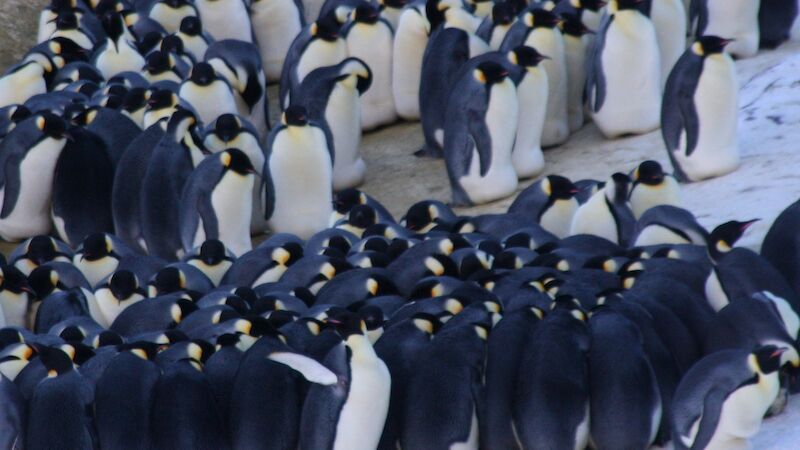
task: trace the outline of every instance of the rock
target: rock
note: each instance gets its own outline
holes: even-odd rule
[[[35,42],[38,25],[38,18],[42,9],[48,4],[48,0],[1,0],[0,5],[0,51],[0,68],[4,71],[19,60]]]

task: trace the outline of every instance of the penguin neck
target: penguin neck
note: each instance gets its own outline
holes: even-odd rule
[[[480,21],[467,11],[461,8],[453,7],[455,8],[449,8],[445,13],[445,28],[458,28],[469,33],[475,33]]]
[[[344,343],[352,350],[352,358],[354,361],[365,362],[377,359],[377,355],[368,338],[363,335],[350,335]]]

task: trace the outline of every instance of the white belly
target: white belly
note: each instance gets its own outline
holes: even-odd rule
[[[95,261],[91,261],[84,259],[75,258],[73,262],[76,268],[78,268],[85,277],[91,286],[93,287],[106,277],[112,273],[117,269],[119,262],[116,258],[110,257],[105,257]]]
[[[100,314],[98,317],[93,317],[99,324],[105,327],[109,327],[114,321],[120,313],[130,306],[144,299],[142,295],[138,294],[134,294],[127,299],[120,301],[114,296],[108,288],[96,290],[95,297]]]
[[[565,35],[564,38],[567,70],[568,90],[568,119],[570,132],[576,131],[582,127],[585,121],[584,116],[584,89],[586,78],[586,68],[585,66],[587,47],[589,40],[587,36],[579,38],[573,36]]]
[[[228,249],[238,257],[252,249],[252,243],[250,239],[250,222],[252,214],[252,193],[255,175],[244,176],[232,171],[227,171],[211,193],[211,204],[216,216],[219,235],[218,239],[223,242]],[[195,246],[200,246],[205,239],[199,242],[195,241]]]
[[[277,282],[286,271],[287,267],[283,265],[277,265],[262,273],[252,284],[250,287],[255,287],[264,284],[268,283]]]
[[[468,173],[459,179],[459,183],[474,204],[480,204],[503,198],[512,194],[516,189],[518,181],[511,157],[516,134],[518,111],[518,102],[514,85],[508,78],[491,87],[485,120],[491,139],[491,161],[489,169],[485,175],[481,176],[480,169],[481,164],[477,149],[474,149]]]
[[[605,45],[601,56],[606,85],[606,94],[604,103],[601,109],[593,114],[593,118],[603,134],[610,138],[632,133],[639,134],[657,129],[660,125],[661,86],[660,73],[660,59],[655,30],[650,20],[639,13],[627,10],[618,12],[608,30]]]
[[[114,45],[109,38],[107,46],[105,51],[99,55],[95,62],[97,68],[107,80],[118,74],[125,71],[130,71],[139,72],[145,64],[144,58],[136,51],[126,43],[119,45],[119,51],[115,50]]]
[[[188,263],[195,267],[196,267],[204,273],[215,286],[218,286],[226,272],[232,265],[232,263],[228,261],[224,261],[214,266],[209,266],[200,260],[193,260]]]
[[[547,115],[542,133],[542,146],[546,147],[560,144],[566,141],[569,135],[567,104],[568,89],[567,68],[565,57],[565,44],[560,31],[554,29],[536,28],[527,37],[525,45],[534,47],[541,53],[552,59],[542,61],[540,65],[546,70],[548,77],[548,88]]]
[[[14,104],[22,104],[35,95],[45,93],[47,89],[44,79],[42,75],[43,71],[41,67],[34,63],[27,66],[12,74],[0,77],[0,107],[8,106]]]
[[[333,172],[333,187],[336,191],[356,186],[362,183],[365,177],[366,167],[359,150],[361,138],[361,116],[358,92],[353,88],[337,83],[330,95],[325,112],[325,117],[333,136],[335,153]]]
[[[637,246],[644,246],[664,244],[689,244],[691,243],[684,238],[665,227],[658,225],[650,225],[643,229],[639,234],[634,245]]]
[[[570,233],[570,228],[574,217],[579,207],[577,200],[573,199],[567,200],[556,200],[542,215],[539,223],[544,229],[560,238],[568,237]]]
[[[208,43],[200,36],[190,36],[180,33],[179,35],[184,43],[184,48],[186,51],[194,56],[196,60],[202,60],[208,47]]]
[[[27,327],[27,316],[29,301],[29,295],[25,292],[18,294],[8,291],[3,291],[0,295],[0,321],[4,321],[5,326],[12,326]]]
[[[199,86],[190,81],[184,83],[181,87],[178,95],[193,106],[197,112],[201,121],[205,123],[211,123],[218,117],[223,114],[237,114],[238,110],[234,96],[227,84],[219,79],[208,86]]]
[[[280,79],[281,72],[287,52],[292,42],[302,29],[299,12],[292,0],[272,0],[253,3],[251,18],[255,34],[260,50],[263,65],[268,81],[276,81]]]
[[[760,383],[746,386],[739,389],[730,395],[725,401],[723,405],[717,429],[706,449],[729,449],[742,444],[749,446],[746,440],[754,436],[759,431],[764,415],[777,396],[779,389],[779,380],[776,372],[766,376],[762,375]]]
[[[20,192],[14,208],[9,216],[0,220],[0,235],[4,240],[15,241],[42,234],[48,234],[51,229],[50,210],[51,212],[53,178],[55,166],[66,141],[46,138],[28,152],[20,165]],[[4,194],[6,189],[0,189],[0,194]],[[0,200],[0,209],[4,201]]]
[[[252,33],[250,19],[245,5],[242,0],[196,0],[196,5],[199,11],[204,30],[213,36],[216,40],[233,39],[239,40],[247,42],[252,42]]]
[[[673,152],[673,155],[687,176],[694,181],[722,175],[733,171],[739,166],[740,160],[737,135],[738,125],[738,82],[733,61],[726,55],[714,55],[706,58],[694,98],[699,124],[699,131],[697,144],[691,156],[687,158],[684,151]],[[685,148],[686,142],[684,132],[680,141],[680,148]]]
[[[361,103],[361,126],[363,130],[369,130],[379,126],[392,123],[397,119],[392,91],[392,59],[393,39],[392,30],[384,23],[380,21],[373,25],[357,23],[352,26],[347,35],[346,40],[349,56],[359,58],[365,62],[372,72],[372,81],[368,90],[360,97]]]
[[[188,5],[176,8],[169,7],[164,3],[156,3],[150,10],[148,17],[156,21],[169,33],[175,33],[180,29],[180,25],[183,19],[190,16],[194,17],[197,13],[194,8]]]
[[[545,122],[548,93],[548,80],[546,71],[540,68],[527,71],[517,88],[517,94],[519,109],[518,124],[512,157],[512,163],[519,178],[528,178],[538,175],[544,168],[545,163],[541,148],[541,140],[543,127]]]
[[[681,207],[682,203],[680,197],[680,189],[679,185],[675,179],[668,176],[660,186],[652,186],[641,183],[634,188],[630,197],[630,205],[635,218],[640,218],[645,211],[655,206],[662,205],[669,205]]]
[[[729,300],[722,287],[719,278],[715,269],[710,272],[705,284],[705,293],[706,299],[711,307],[717,312],[729,304]]]
[[[753,57],[758,51],[759,35],[758,12],[760,5],[760,0],[708,0],[707,4],[708,16],[708,22],[704,35],[714,35],[735,40],[726,47],[727,52],[741,58]]]
[[[601,191],[593,196],[584,204],[579,207],[573,219],[570,235],[587,234],[598,236],[606,239],[614,243],[618,243],[618,231],[612,214],[606,202],[605,192]]]
[[[490,49],[494,51],[498,51],[508,31],[511,27],[511,23],[507,25],[497,25],[493,28],[491,36],[489,40],[489,45]]]
[[[687,14],[683,4],[683,0],[654,0],[652,4],[651,18],[655,26],[661,61],[661,78],[663,87],[671,70],[686,48]]]
[[[319,67],[323,67],[337,64],[347,57],[347,47],[343,39],[338,39],[334,42],[330,42],[320,39],[316,39],[306,47],[297,64],[296,71],[299,81],[302,81],[308,73]]]
[[[393,45],[392,90],[395,104],[398,115],[405,120],[418,120],[420,115],[419,100],[419,91],[422,62],[425,48],[428,42],[427,21],[419,10],[415,8],[409,8],[404,10],[400,17]]]
[[[311,130],[294,130],[281,132],[275,140],[270,160],[270,170],[275,191],[274,213],[267,223],[275,233],[284,232],[292,233],[304,239],[327,227],[327,221],[332,212],[332,193],[331,189],[332,175],[330,158],[322,131],[316,127]]]

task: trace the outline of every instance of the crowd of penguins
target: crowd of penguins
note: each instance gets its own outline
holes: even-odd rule
[[[40,17],[38,43],[0,79],[0,238],[21,242],[0,267],[0,447],[18,449],[488,449],[642,449],[671,442],[678,449],[745,449],[766,414],[779,414],[797,387],[800,294],[799,203],[788,207],[771,228],[759,253],[733,246],[752,222],[727,222],[708,232],[682,207],[678,180],[698,180],[736,169],[736,58],[787,40],[798,3],[774,0],[651,0],[566,0],[559,2],[426,1],[162,0],[52,0]],[[549,174],[522,191],[506,213],[461,217],[441,201],[421,201],[397,221],[377,200],[356,189],[367,171],[359,152],[361,132],[397,121],[420,119],[426,142],[418,155],[444,157],[456,204],[482,203],[512,194],[519,180],[543,172],[542,147],[557,145],[585,123],[590,117],[607,137],[662,129],[674,176],[652,160],[603,180],[575,180]],[[281,123],[270,126],[266,85],[280,82]],[[250,235],[267,230],[273,233],[254,249]]]

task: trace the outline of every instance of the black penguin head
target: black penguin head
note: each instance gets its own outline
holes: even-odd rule
[[[357,5],[353,13],[352,19],[356,22],[372,24],[376,23],[380,18],[380,11],[377,5],[364,1]]]
[[[24,105],[15,105],[7,110],[8,114],[8,119],[15,123],[17,123],[31,116],[32,112]]]
[[[333,206],[337,213],[344,215],[348,213],[355,205],[362,205],[367,203],[367,198],[364,193],[354,188],[348,188],[336,193],[333,200]]]
[[[55,25],[58,30],[72,30],[78,28],[78,16],[72,11],[70,10],[60,11],[55,21]]]
[[[106,34],[112,41],[117,42],[118,38],[124,34],[125,25],[122,16],[118,13],[114,11],[109,11],[102,16],[101,23]]]
[[[634,10],[644,13],[647,11],[645,9],[647,5],[643,0],[612,0],[611,11]],[[616,10],[614,10],[614,3],[616,6]]]
[[[44,111],[39,113],[35,123],[38,129],[44,133],[48,137],[55,139],[63,139],[68,137],[66,120],[59,116],[47,111]]]
[[[197,119],[194,113],[188,109],[184,108],[177,108],[170,118],[167,125],[167,133],[173,137],[176,142],[180,142],[188,132],[197,127]]]
[[[567,200],[573,198],[579,191],[572,181],[565,177],[558,175],[550,175],[541,181],[541,189],[547,196],[555,200]]]
[[[288,242],[279,247],[277,247],[272,251],[271,256],[274,263],[278,265],[290,266],[303,257],[303,247],[299,244],[295,242]]]
[[[386,321],[383,312],[379,307],[372,305],[366,305],[357,310],[357,315],[360,317],[368,331],[376,330],[383,327]]]
[[[337,333],[346,341],[350,336],[359,335],[363,336],[366,331],[366,325],[359,315],[342,309],[331,309],[328,313],[329,315],[325,322],[329,325],[333,326]]]
[[[315,22],[310,25],[310,32],[311,36],[330,42],[336,41],[340,36],[340,28],[341,26],[338,21],[335,11],[331,11],[326,15],[320,18]]]
[[[631,182],[630,178],[625,174],[617,172],[612,175],[608,185],[613,186],[613,190],[609,192],[610,200],[619,203],[623,203],[627,201],[629,189]]]
[[[156,50],[147,55],[144,69],[151,74],[159,74],[168,71],[173,67],[173,63],[169,54],[160,50]]]
[[[560,22],[559,16],[553,12],[543,9],[536,9],[526,12],[523,16],[523,20],[528,28],[554,28],[558,26]]]
[[[160,50],[163,52],[176,54],[180,55],[185,53],[184,50],[184,42],[179,36],[175,35],[168,35],[161,40]]]
[[[485,61],[480,63],[474,71],[474,78],[482,84],[489,85],[501,82],[510,74],[502,65],[492,61]]]
[[[778,371],[781,366],[781,356],[788,349],[778,347],[774,345],[764,345],[755,349],[751,355],[755,359],[756,367],[750,367],[755,371],[766,375]]]
[[[36,294],[37,298],[44,299],[57,289],[64,290],[67,288],[61,283],[59,275],[52,267],[46,266],[39,266],[32,271],[28,277],[28,282],[31,288]]]
[[[350,57],[340,63],[340,67],[341,67],[337,81],[349,80],[351,77],[355,77],[357,90],[361,95],[368,90],[371,85],[372,77],[371,69],[366,64],[363,60],[354,57]]]
[[[368,205],[356,205],[348,214],[348,223],[356,228],[365,229],[377,223],[377,215],[375,209]]]
[[[128,90],[124,97],[120,106],[122,110],[132,113],[146,107],[151,93],[147,88],[141,87],[135,87]]]
[[[561,15],[562,20],[560,27],[564,34],[575,37],[580,37],[589,34],[593,34],[595,33],[584,24],[579,14],[575,13],[565,13]]]
[[[408,210],[403,220],[403,225],[408,229],[414,231],[423,231],[430,225],[436,222],[441,217],[441,212],[438,205],[430,201],[420,201],[411,206]]]
[[[550,58],[539,53],[535,48],[523,45],[520,45],[509,52],[508,57],[509,61],[513,64],[522,67],[535,67],[542,61]]]
[[[17,268],[11,265],[3,265],[0,269],[0,291],[7,291],[18,295],[24,292],[35,296],[35,293],[29,285],[28,278]]]
[[[308,116],[307,111],[304,107],[297,105],[292,105],[285,110],[283,114],[283,123],[288,126],[306,126],[308,123]]]
[[[156,110],[175,107],[179,102],[179,98],[175,93],[168,89],[158,89],[156,88],[150,92],[149,96],[145,95],[147,102],[147,106],[149,109]]]
[[[241,175],[251,175],[256,173],[253,165],[248,156],[241,150],[235,148],[231,148],[219,153],[219,158],[221,163],[226,170],[230,170]]]
[[[401,9],[405,7],[409,2],[409,0],[379,0],[380,6],[381,4],[381,9],[390,8]]]
[[[81,327],[74,325],[66,327],[59,333],[59,337],[61,337],[65,342],[72,343],[78,343],[83,341],[87,336],[86,330]]]
[[[124,344],[124,340],[121,335],[113,331],[108,330],[104,330],[95,335],[91,345],[96,349],[103,347],[110,346],[118,346]]]
[[[199,17],[195,16],[188,16],[181,20],[180,27],[180,32],[189,36],[197,36],[201,35],[203,30],[201,21]]]
[[[223,243],[217,239],[207,239],[201,246],[198,256],[203,263],[209,266],[215,266],[225,260],[227,256],[225,247]]]
[[[171,308],[170,312],[173,324],[177,325],[186,317],[190,314],[198,309],[198,308],[193,301],[182,298],[174,303]]]
[[[58,257],[63,255],[59,250],[54,239],[48,236],[39,235],[30,239],[27,246],[25,256],[35,264],[40,265],[53,260]]]
[[[207,86],[211,84],[216,78],[215,72],[213,68],[210,64],[204,62],[200,62],[195,64],[191,71],[190,80],[196,84],[202,86]]]
[[[114,249],[113,247],[113,243],[110,237],[104,233],[94,233],[86,237],[82,244],[82,260],[92,261],[96,261],[112,254]]]
[[[185,6],[189,4],[190,3],[186,0],[163,0],[162,3],[164,3],[173,9],[177,9],[183,6]],[[196,16],[192,16],[190,17],[194,17]]]
[[[711,35],[699,37],[691,47],[693,52],[699,56],[706,57],[715,54],[723,53],[726,46],[735,40],[731,39],[727,39]]]
[[[448,2],[441,0],[427,0],[425,8],[426,16],[430,25],[430,33],[445,22],[445,13],[451,6]]]
[[[744,222],[734,221],[729,221],[718,226],[710,233],[709,237],[708,248],[712,258],[720,256],[732,250],[733,246],[744,234],[748,228],[760,219],[756,219]]]
[[[632,177],[634,184],[640,183],[652,186],[660,185],[664,181],[665,175],[660,164],[655,161],[649,160],[643,162],[635,169]]]
[[[108,282],[109,288],[114,297],[121,300],[128,298],[139,290],[139,283],[136,276],[133,272],[126,270],[118,270],[111,275]]]
[[[602,8],[608,3],[604,0],[570,0],[569,2],[571,6],[577,9],[584,9],[596,12]]]
[[[186,289],[186,278],[184,273],[177,267],[165,267],[157,272],[153,280],[152,284],[155,288],[158,295],[162,295],[180,291]]]
[[[587,316],[580,303],[576,298],[570,295],[557,295],[550,306],[551,311],[556,311],[561,310],[569,312],[570,315],[581,322],[587,322]]]
[[[429,335],[434,335],[440,330],[443,325],[442,321],[436,316],[428,313],[417,313],[412,316],[412,320],[416,328],[425,333]]]
[[[235,139],[239,134],[242,129],[242,125],[241,122],[237,116],[233,114],[223,114],[217,118],[214,128],[214,133],[218,138],[224,142],[229,142]]]
[[[515,11],[515,7],[510,3],[506,2],[502,2],[498,3],[495,3],[492,9],[491,15],[493,23],[496,25],[507,25],[511,24],[514,20],[516,15]]]
[[[449,256],[438,254],[434,254],[425,258],[422,262],[426,269],[425,276],[437,276],[435,277],[443,276],[458,277],[458,267]]]
[[[37,349],[40,359],[47,370],[47,377],[50,378],[65,374],[73,370],[73,362],[69,355],[65,351],[58,347],[39,346]]]

